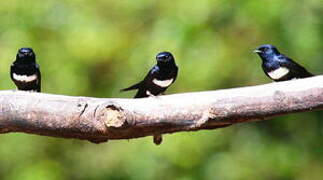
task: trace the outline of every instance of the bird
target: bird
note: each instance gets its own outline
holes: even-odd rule
[[[302,66],[294,61],[290,58],[280,53],[276,47],[272,45],[268,44],[264,45],[262,45],[257,48],[253,52],[258,54],[262,60],[262,68],[267,76],[274,81],[278,82],[281,81],[285,81],[294,79],[305,78],[314,76],[313,74],[309,72]]]
[[[164,51],[166,52],[161,52],[157,54],[156,58],[157,64],[153,66],[143,80],[127,88],[119,90],[121,91],[138,90],[134,98],[140,98],[156,96],[163,94],[170,85],[175,82],[177,76],[178,70],[178,68],[175,63],[175,59],[173,55],[169,52]]]
[[[156,58],[157,64],[153,66],[143,80],[127,88],[121,90],[121,91],[138,90],[134,98],[138,98],[151,97],[157,96],[163,94],[170,85],[175,82],[176,78],[177,78],[178,68],[175,63],[175,59],[173,55],[169,52],[164,51],[166,52],[161,52],[157,54]],[[161,144],[162,140],[162,135],[160,134],[154,134],[153,137],[153,142],[157,145]]]
[[[36,62],[36,56],[32,48],[24,47],[25,48],[20,48],[17,53],[16,58],[12,65],[11,64],[10,72],[10,76],[12,80],[15,84],[17,86],[18,90],[28,91],[39,92],[41,91],[41,77],[40,68],[38,64]]]

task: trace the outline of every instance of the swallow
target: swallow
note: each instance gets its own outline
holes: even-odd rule
[[[169,52],[162,52],[156,55],[157,64],[152,67],[151,69],[142,81],[127,88],[121,90],[121,91],[138,90],[134,98],[140,98],[156,96],[160,95],[165,92],[168,87],[173,83],[175,82],[177,76],[178,70],[178,68],[175,63],[175,59],[173,55]],[[153,142],[157,145],[161,144],[162,140],[162,135],[160,134],[154,134],[153,137]]]
[[[16,54],[16,59],[11,66],[10,72],[10,76],[12,80],[15,84],[17,86],[18,90],[29,91],[40,92],[41,90],[41,77],[40,68],[38,64],[36,62],[36,56],[32,49],[33,48],[21,48],[20,50],[19,48],[17,55]]]
[[[294,79],[305,78],[315,76],[309,72],[302,66],[294,61],[290,58],[280,53],[276,47],[272,45],[263,45],[259,47],[253,52],[258,54],[262,60],[262,68],[267,76],[274,81],[284,81]]]
[[[178,68],[175,63],[175,59],[173,55],[169,52],[162,52],[156,55],[157,64],[153,66],[143,80],[138,83],[131,86],[127,88],[121,90],[121,91],[138,90],[134,98],[141,98],[160,95],[165,92],[168,87],[173,83],[175,82],[177,76],[178,70]]]

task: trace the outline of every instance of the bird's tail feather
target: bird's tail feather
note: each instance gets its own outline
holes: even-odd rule
[[[307,77],[311,77],[315,76],[315,75],[309,72],[308,73]]]
[[[133,85],[127,88],[121,89],[120,92],[132,90],[138,89],[141,85],[141,82],[138,83]]]
[[[306,78],[315,76],[315,75],[311,73],[306,70],[304,70],[302,74],[301,74],[299,78]]]

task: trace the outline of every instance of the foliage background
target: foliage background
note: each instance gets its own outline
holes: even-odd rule
[[[119,94],[119,89],[127,86],[141,79],[155,62],[154,58],[157,53],[165,50],[173,52],[180,68],[180,73],[176,83],[168,90],[168,94],[175,93],[219,89],[261,84],[271,82],[264,74],[260,66],[260,59],[251,51],[261,44],[270,43],[275,45],[283,52],[302,64],[315,74],[321,74],[323,70],[322,46],[323,38],[323,6],[320,0],[300,0],[296,1],[274,0],[171,0],[122,0],[117,1],[107,0],[46,0],[37,0],[31,1],[14,0],[0,2],[0,81],[1,89],[15,89],[9,77],[9,67],[15,57],[17,49],[24,46],[33,47],[41,66],[43,91],[49,93],[83,96],[108,97],[132,97],[134,92]],[[25,179],[36,180],[77,179],[176,179],[180,180],[207,179],[323,179],[323,129],[322,112],[311,112],[278,117],[271,121],[242,124],[219,130],[172,134],[164,136],[164,143],[160,146],[154,146],[151,137],[127,141],[112,141],[108,143],[97,145],[82,141],[60,139],[22,134],[6,134],[0,136],[0,179],[17,180]]]

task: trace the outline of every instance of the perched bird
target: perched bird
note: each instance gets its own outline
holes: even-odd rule
[[[39,65],[37,64],[35,58],[36,60],[35,54],[32,49],[33,48],[21,48],[20,50],[19,48],[17,55],[16,54],[16,59],[11,66],[10,73],[11,78],[19,90],[40,92],[41,90],[41,76],[39,68]]]
[[[161,94],[166,91],[166,90],[176,79],[178,71],[178,67],[176,66],[174,57],[173,56],[170,52],[162,52],[158,54],[157,53],[156,59],[157,61],[157,65],[153,66],[153,67],[142,81],[127,88],[121,90],[121,91],[125,91],[138,89],[138,90],[134,98],[140,98],[152,96],[157,96]],[[157,145],[161,144],[162,140],[162,135],[160,134],[154,134],[153,137],[153,142]]]
[[[157,62],[157,65],[153,66],[146,76],[142,81],[127,88],[120,90],[122,91],[126,91],[138,89],[137,93],[134,98],[140,98],[152,96],[157,96],[161,94],[166,91],[167,88],[175,81],[177,76],[178,68],[175,63],[175,60],[172,54],[168,52],[162,52],[158,54],[157,54],[156,58]]]
[[[265,73],[268,77],[274,81],[284,81],[293,79],[304,78],[314,76],[314,75],[309,72],[303,67],[288,57],[280,53],[276,47],[272,45],[263,45],[259,47],[253,51],[258,54],[262,60],[262,67]]]

